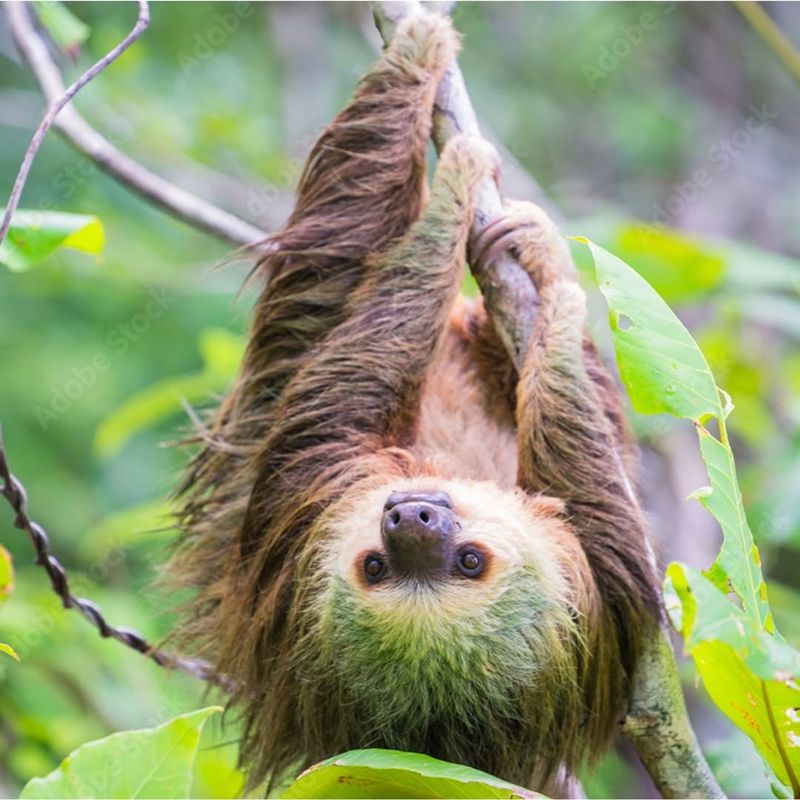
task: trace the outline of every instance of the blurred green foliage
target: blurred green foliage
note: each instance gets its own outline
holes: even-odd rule
[[[664,294],[702,346],[716,378],[737,405],[730,427],[748,518],[761,552],[777,624],[796,646],[800,549],[800,362],[798,175],[800,115],[796,86],[730,6],[713,4],[572,3],[530,4],[494,3],[459,5],[454,18],[465,39],[461,63],[481,117],[567,214],[566,232],[588,235],[632,263]],[[112,622],[136,627],[156,641],[167,635],[176,598],[151,588],[169,549],[167,498],[187,454],[159,444],[179,438],[191,428],[178,396],[198,407],[222,390],[244,336],[252,291],[236,296],[249,264],[212,269],[230,256],[228,247],[177,222],[121,187],[51,133],[36,161],[21,203],[25,209],[97,216],[102,221],[106,246],[99,256],[58,249],[35,269],[14,273],[0,266],[0,418],[12,467],[27,486],[33,517],[45,525],[77,588],[99,602]],[[173,181],[268,228],[284,217],[302,158],[319,126],[341,106],[375,53],[365,39],[371,23],[362,4],[154,3],[151,27],[140,41],[78,95],[77,107],[114,144]],[[22,659],[0,658],[0,796],[13,795],[28,778],[48,774],[76,746],[114,731],[152,725],[201,706],[202,687],[187,677],[170,674],[99,636],[74,614],[65,613],[32,560],[30,545],[0,512],[0,540],[14,558],[15,589],[0,607],[0,636]],[[0,15],[0,187],[8,192],[43,106],[34,81],[15,55]],[[695,722],[723,786],[732,796],[764,796],[769,791],[750,741],[726,726],[701,693],[691,701]],[[125,36],[136,14],[133,3],[75,4],[68,7],[92,32],[75,62],[59,59],[69,80]],[[649,790],[637,767],[613,753],[585,783],[588,796],[641,796]],[[200,796],[224,796],[230,772],[213,767],[234,752],[235,719],[223,727],[215,716],[208,724],[206,786],[194,787]],[[646,444],[657,452],[680,423],[660,418],[635,422]],[[792,4],[774,12],[789,36],[800,42],[800,13]],[[666,223],[690,230],[688,237],[652,226]]]

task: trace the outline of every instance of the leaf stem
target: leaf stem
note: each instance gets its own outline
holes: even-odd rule
[[[753,29],[786,67],[798,83],[800,83],[800,55],[789,40],[758,2],[752,2],[748,0],[735,0],[735,5]]]
[[[788,756],[777,725],[765,680],[760,680],[761,687],[772,733],[776,743],[780,757],[788,775],[793,795],[796,798],[800,798],[800,781],[795,773],[791,762]]]

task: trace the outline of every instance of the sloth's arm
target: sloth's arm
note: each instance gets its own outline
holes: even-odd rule
[[[617,634],[626,672],[634,669],[641,629],[650,620],[657,621],[660,607],[652,560],[645,537],[645,525],[628,476],[621,416],[615,388],[585,334],[586,298],[578,283],[567,245],[548,216],[537,205],[511,204],[502,217],[487,227],[472,249],[480,263],[496,256],[510,247],[533,280],[540,298],[540,306],[520,374],[517,391],[519,486],[531,492],[544,492],[565,499],[570,522],[581,540]]]
[[[419,216],[425,191],[426,151],[430,131],[434,96],[440,77],[455,55],[458,43],[449,21],[440,17],[423,17],[401,23],[387,51],[360,82],[352,100],[334,119],[313,146],[299,183],[295,208],[285,227],[268,242],[269,251],[257,268],[267,282],[255,309],[253,328],[239,388],[238,407],[250,406],[263,415],[265,407],[276,401],[303,360],[345,317],[349,297],[365,277],[367,259],[396,243]]]
[[[424,373],[434,353],[462,279],[467,236],[474,209],[475,190],[480,179],[496,170],[496,154],[484,141],[462,137],[452,141],[442,155],[424,214],[394,247],[368,262],[368,277],[351,296],[346,320],[335,329],[288,385],[281,405],[287,410],[279,434],[268,446],[275,453],[300,453],[306,448],[329,446],[327,463],[336,463],[335,448],[350,452],[361,447],[369,450],[403,442],[408,426],[414,423]]]

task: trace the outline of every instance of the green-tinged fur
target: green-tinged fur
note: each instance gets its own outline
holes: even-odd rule
[[[559,764],[543,762],[540,756],[551,749],[544,744],[554,737],[569,743],[563,728],[584,717],[580,689],[576,681],[585,657],[585,648],[569,607],[541,593],[541,580],[532,570],[524,568],[510,576],[496,598],[477,614],[443,615],[437,612],[437,587],[409,585],[407,601],[391,609],[364,600],[340,576],[330,581],[310,614],[319,612],[297,652],[300,719],[316,718],[332,752],[359,746],[419,751],[457,763],[480,763],[482,769],[541,784]],[[580,748],[580,733],[576,727],[572,744]],[[558,760],[570,754],[558,753]]]

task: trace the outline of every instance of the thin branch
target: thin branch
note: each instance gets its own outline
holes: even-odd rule
[[[139,12],[135,25],[126,38],[94,64],[59,96],[55,101],[51,101],[51,106],[35,133],[27,150],[13,187],[0,228],[0,243],[2,243],[18,204],[34,158],[47,132],[60,112],[81,88],[88,83],[123,53],[139,38],[149,25],[149,8],[147,0],[138,0]],[[16,2],[12,2],[8,12],[11,23],[18,12],[23,15],[22,9]]]
[[[179,670],[198,678],[215,684],[229,691],[232,685],[211,666],[202,660],[189,659],[160,650],[150,643],[137,631],[127,628],[113,626],[106,621],[100,608],[91,600],[75,596],[70,589],[68,577],[64,568],[57,558],[52,554],[48,535],[43,526],[31,519],[27,509],[27,494],[23,485],[11,472],[7,459],[0,430],[0,492],[15,513],[14,526],[28,534],[36,553],[36,563],[44,568],[48,575],[54,592],[60,597],[64,608],[75,608],[96,628],[102,637],[115,639],[124,645],[150,658],[162,667]]]
[[[800,83],[800,55],[793,45],[759,3],[751,0],[734,0],[737,8],[749,24],[765,43],[783,63],[798,83]]]
[[[538,306],[538,297],[531,279],[515,258],[505,253],[484,269],[474,269],[474,275],[502,340],[515,366],[521,368],[533,328]],[[440,82],[434,109],[433,141],[439,153],[450,139],[459,133],[481,137],[479,125],[458,64],[454,62]],[[419,2],[400,0],[396,2],[375,3],[374,10],[376,23],[385,43],[389,42],[399,21],[410,14],[426,13]],[[502,214],[502,200],[493,179],[487,177],[480,186],[472,234],[474,238],[490,221]]]
[[[66,105],[76,92],[124,51],[146,29],[148,18],[147,0],[138,0],[140,11],[136,25],[125,40],[96,64],[68,89],[64,88],[63,79],[44,42],[31,20],[29,6],[17,0],[8,0],[4,4],[11,33],[18,49],[31,70],[51,108],[35,135],[21,168],[6,212],[0,237],[1,242],[18,202],[34,156],[47,129],[52,125],[77,149],[110,175],[149,201],[190,225],[227,242],[240,246],[253,246],[268,236],[266,232],[168,182],[117,149],[82,118],[73,105]]]

